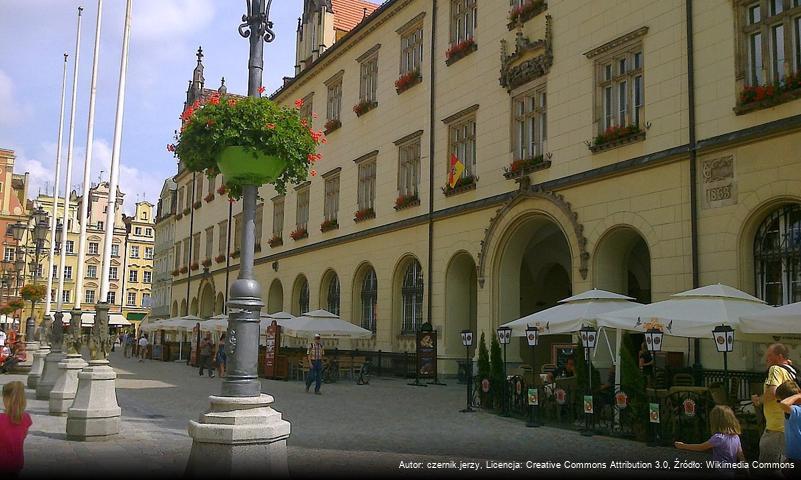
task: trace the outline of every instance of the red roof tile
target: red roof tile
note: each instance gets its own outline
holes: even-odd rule
[[[365,8],[368,16],[380,6],[363,0],[332,0],[332,4],[334,12],[334,29],[348,32],[358,25],[364,17]]]

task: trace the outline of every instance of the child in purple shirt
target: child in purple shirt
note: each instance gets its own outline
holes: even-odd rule
[[[717,404],[710,413],[710,426],[713,434],[706,442],[699,444],[686,444],[678,441],[673,444],[679,449],[693,451],[705,451],[712,450],[712,460],[717,470],[733,473],[736,468],[734,464],[745,460],[740,441],[741,427],[734,413],[730,407]]]

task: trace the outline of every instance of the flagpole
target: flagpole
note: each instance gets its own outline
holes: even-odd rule
[[[102,9],[102,0],[98,0],[96,28],[92,74],[90,86],[90,94],[86,149],[84,167],[82,200],[80,208],[80,230],[75,300],[74,309],[80,309],[83,290],[86,249],[86,244],[88,216],[88,207],[91,182],[90,175],[92,155],[94,121],[97,75],[99,56]]]

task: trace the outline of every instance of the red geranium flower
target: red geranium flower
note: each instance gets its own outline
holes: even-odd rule
[[[258,89],[259,94],[261,94],[265,91],[265,87],[264,86],[260,86]]]
[[[303,106],[303,99],[296,99],[294,103],[296,108],[299,109]]]

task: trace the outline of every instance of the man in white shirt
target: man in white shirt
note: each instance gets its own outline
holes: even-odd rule
[[[5,332],[6,331],[1,330],[0,331],[0,347],[5,346],[7,336]]]
[[[141,338],[140,338],[138,342],[139,350],[139,362],[143,362],[145,358],[146,353],[148,344],[147,336],[143,334]]]

